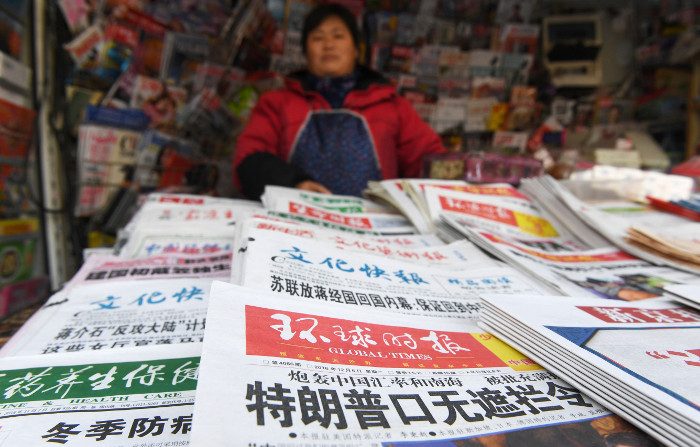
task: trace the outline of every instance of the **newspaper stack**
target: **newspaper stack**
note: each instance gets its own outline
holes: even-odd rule
[[[570,217],[563,220],[574,234],[579,234],[583,227],[587,226],[597,232],[615,246],[637,257],[654,264],[667,266],[697,274],[700,273],[700,266],[683,261],[679,262],[677,258],[668,256],[662,251],[650,251],[628,241],[628,230],[634,226],[644,228],[674,228],[678,226],[683,229],[681,239],[692,240],[700,231],[700,223],[691,224],[687,219],[668,213],[653,211],[625,201],[606,202],[598,205],[586,203],[575,196],[560,183],[549,177],[540,177],[523,181],[523,187],[534,199],[543,204],[545,196],[549,202],[552,195],[540,195],[540,191],[547,190],[552,193],[559,203],[549,207],[565,208],[569,210],[557,215],[565,215]]]
[[[148,347],[156,345],[199,344],[203,340],[209,291],[212,279],[198,278],[160,279],[105,282],[78,285],[56,292],[22,327],[0,350],[0,357],[48,354],[60,354],[83,351],[99,352],[130,347]]]
[[[700,338],[700,313],[666,300],[654,300],[638,303],[617,303],[613,305],[593,299],[562,299],[539,296],[497,297],[485,297],[480,326],[590,395],[599,402],[667,445],[682,446],[696,446],[700,437],[700,354],[696,343]]]
[[[667,289],[675,295],[672,299],[691,307],[700,310],[700,282],[696,282],[695,284],[677,285],[669,286]]]
[[[525,193],[542,209],[546,210],[551,215],[556,215],[558,222],[571,233],[576,235],[588,249],[606,247],[610,245],[609,241],[597,231],[584,222],[579,214],[574,210],[567,206],[563,197],[573,196],[567,189],[563,188],[560,183],[553,178],[548,176],[544,176],[533,179],[523,179],[521,182],[521,190]]]
[[[559,223],[555,217],[540,209],[526,196],[510,185],[496,184],[492,185],[475,185],[466,190],[448,190],[444,188],[426,187],[424,193],[432,222],[440,222],[443,216],[452,216],[458,219],[462,225],[498,233],[524,240],[548,240],[579,247],[586,247],[583,242]],[[442,225],[439,230],[446,228]],[[452,231],[460,231],[453,228]]]
[[[145,202],[131,220],[119,234],[117,249],[122,258],[133,258],[158,255],[187,254],[218,254],[226,252],[231,253],[234,233],[233,225],[244,217],[264,210],[258,202],[193,195],[153,193],[148,196]]]
[[[210,288],[212,279],[229,279],[231,272],[231,249],[209,245],[206,250],[171,250],[178,238],[192,233],[188,223],[196,223],[202,236],[200,249],[217,237],[215,229],[239,218],[239,209],[261,209],[248,203],[193,196],[157,194],[149,197],[130,227],[129,236],[137,237],[143,228],[158,229],[167,249],[152,255],[128,258],[107,254],[91,255],[70,282],[47,301],[0,350],[1,417],[0,440],[7,446],[39,447],[49,444],[86,445],[96,442],[104,446],[189,445],[193,407]],[[179,227],[160,222],[178,222]]]
[[[415,233],[415,229],[410,222],[390,209],[367,200],[352,196],[331,195],[304,191],[298,189],[267,185],[261,200],[270,215],[286,219],[318,225],[331,229],[370,235],[390,235],[411,234]]]
[[[557,239],[523,240],[466,226],[453,216],[443,215],[443,220],[477,245],[510,265],[528,277],[536,278],[553,293],[572,296],[592,296],[609,299],[620,299],[629,301],[673,295],[666,290],[668,285],[698,282],[698,275],[667,267],[654,265],[630,255],[619,249],[611,246],[594,249],[581,249],[572,243],[566,243]]]
[[[700,269],[700,224],[695,222],[691,222],[665,229],[663,228],[654,229],[640,226],[633,226],[627,229],[627,239],[630,243],[656,255],[674,259],[676,262],[688,265],[695,268]]]
[[[305,238],[332,245],[328,250],[338,250],[353,251],[427,265],[440,266],[448,266],[454,264],[464,265],[479,263],[491,263],[492,261],[478,249],[467,241],[446,245],[434,235],[410,235],[388,236],[359,235],[336,231],[292,221],[281,220],[274,217],[258,215],[247,218],[236,227],[234,252],[239,254],[236,258],[236,264],[232,278],[233,283],[239,283],[248,243],[260,239],[266,238],[265,231],[294,237]]]
[[[297,300],[338,303],[350,308],[365,308],[369,310],[388,310],[416,316],[423,315],[476,320],[478,313],[478,298],[481,294],[492,293],[514,294],[544,292],[537,282],[523,276],[509,267],[496,265],[467,241],[443,246],[408,249],[400,247],[402,237],[386,237],[354,247],[338,248],[338,245],[350,245],[354,241],[341,238],[334,243],[298,236],[273,228],[260,226],[247,228],[240,238],[245,245],[236,250],[232,281],[237,284],[274,293],[281,297]]]
[[[429,186],[450,189],[468,187],[467,183],[463,181],[451,180],[416,179],[393,179],[376,182],[371,182],[364,194],[369,197],[378,199],[395,207],[412,223],[421,234],[433,233],[435,229],[429,213],[428,207],[423,194],[425,187]]]
[[[191,446],[196,447],[232,445],[275,445],[318,447],[331,445],[362,446],[469,445],[540,445],[547,439],[574,440],[586,445],[602,445],[617,438],[653,446],[652,442],[569,385],[469,322],[429,318],[411,319],[382,312],[367,313],[327,303],[282,300],[269,294],[216,281],[212,288],[207,330],[197,391]]]
[[[524,195],[510,185],[497,184],[487,185],[430,185],[407,179],[405,190],[420,190],[432,221],[440,221],[438,229],[442,237],[450,240],[467,238],[488,253],[509,264],[527,277],[536,279],[548,293],[573,296],[592,296],[612,299],[635,300],[670,295],[664,289],[665,285],[697,281],[696,275],[665,267],[660,267],[634,257],[609,244],[593,249],[548,213],[543,212]]]

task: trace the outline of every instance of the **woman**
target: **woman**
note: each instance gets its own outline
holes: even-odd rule
[[[399,96],[387,80],[378,73],[357,64],[359,49],[359,34],[354,16],[344,7],[334,4],[326,4],[317,7],[305,18],[302,34],[302,45],[307,61],[307,69],[293,74],[287,79],[285,88],[262,95],[238,141],[233,163],[243,194],[251,198],[259,198],[266,184],[289,186],[311,191],[359,196],[369,180],[403,177],[414,177],[419,175],[423,154],[445,152],[438,135],[424,123],[408,102]]]

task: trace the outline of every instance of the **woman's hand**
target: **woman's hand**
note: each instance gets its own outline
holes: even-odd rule
[[[296,188],[308,191],[322,193],[327,194],[331,194],[331,191],[321,184],[310,180],[306,180],[299,183],[295,186]]]

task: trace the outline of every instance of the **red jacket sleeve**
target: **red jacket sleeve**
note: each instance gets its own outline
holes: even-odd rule
[[[280,148],[281,119],[278,113],[281,107],[280,100],[278,92],[269,92],[262,95],[253,109],[247,125],[237,139],[233,163],[233,170],[235,174],[238,167],[245,158],[255,153],[264,152],[281,157]]]
[[[424,122],[412,106],[405,98],[397,97],[396,100],[400,123],[399,135],[399,139],[397,147],[397,156],[399,172],[399,177],[417,177],[420,175],[423,156],[427,154],[438,153],[442,153],[446,151],[441,142],[440,138],[430,126]]]

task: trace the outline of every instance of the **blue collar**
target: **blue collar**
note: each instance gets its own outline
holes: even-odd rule
[[[340,108],[343,104],[344,100],[348,93],[356,86],[358,75],[357,68],[353,72],[347,75],[338,77],[318,77],[310,73],[307,74],[307,81],[312,90],[319,92],[329,103],[333,109]]]

